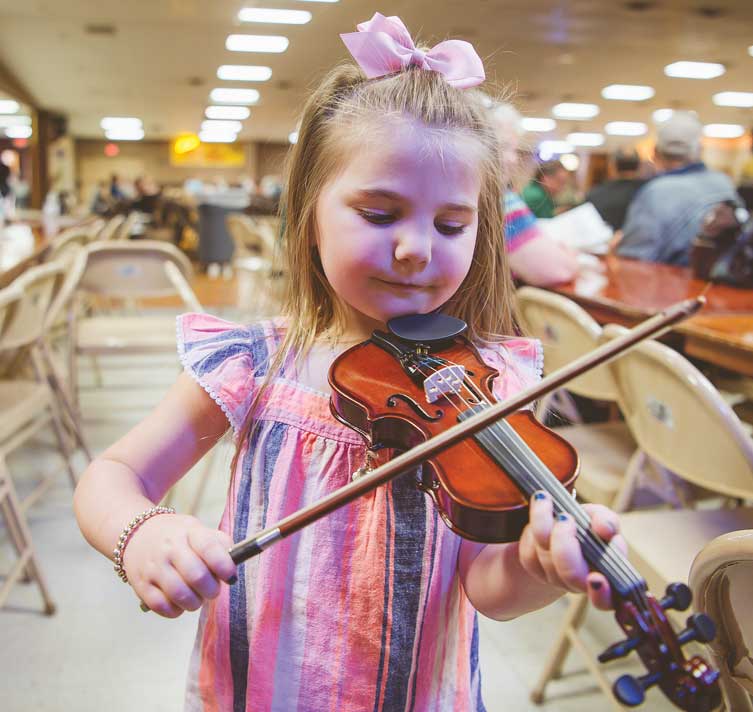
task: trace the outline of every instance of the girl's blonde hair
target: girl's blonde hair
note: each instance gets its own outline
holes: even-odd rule
[[[476,343],[493,342],[516,331],[512,282],[505,256],[502,195],[503,186],[497,137],[479,91],[455,89],[438,73],[413,67],[386,77],[368,80],[358,67],[348,62],[333,69],[311,95],[304,108],[297,139],[288,157],[281,207],[283,221],[282,256],[288,279],[283,313],[289,317],[284,338],[251,405],[250,412],[238,439],[233,471],[242,446],[251,435],[255,413],[264,390],[275,377],[291,354],[301,359],[325,330],[338,333],[342,325],[341,304],[324,274],[317,247],[317,202],[324,187],[334,178],[360,140],[366,137],[370,129],[386,120],[412,120],[448,137],[465,136],[478,140],[480,150],[472,152],[479,163],[481,182],[478,209],[478,226],[474,257],[466,278],[443,310],[468,324],[467,338]]]

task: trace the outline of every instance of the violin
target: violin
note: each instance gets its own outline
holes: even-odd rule
[[[645,690],[656,684],[678,708],[692,712],[710,712],[722,702],[715,671],[699,656],[685,657],[681,646],[691,641],[708,642],[715,636],[715,624],[704,613],[689,616],[687,629],[676,635],[664,612],[668,609],[686,610],[691,601],[690,589],[682,583],[671,584],[660,601],[649,592],[644,578],[616,548],[591,531],[587,513],[571,493],[578,470],[578,454],[566,441],[520,408],[587,370],[610,359],[641,340],[657,334],[698,310],[704,302],[703,298],[685,301],[667,310],[505,402],[496,404],[491,385],[499,373],[485,364],[475,347],[462,336],[466,327],[462,321],[442,314],[403,316],[388,322],[388,331],[375,331],[370,339],[347,350],[333,362],[328,376],[333,393],[330,404],[333,416],[361,434],[368,447],[368,460],[349,484],[230,549],[231,558],[239,564],[301,528],[402,473],[415,472],[417,486],[431,497],[445,525],[462,537],[490,544],[517,541],[528,520],[528,502],[535,491],[546,490],[553,500],[554,514],[567,513],[575,520],[578,540],[591,569],[601,572],[610,582],[617,621],[627,637],[598,656],[603,663],[636,651],[649,672],[641,677],[622,675],[613,686],[614,695],[623,705],[636,706],[645,701]]]

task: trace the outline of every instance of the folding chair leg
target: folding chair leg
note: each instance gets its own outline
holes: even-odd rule
[[[17,525],[16,519],[13,515],[13,512],[7,496],[0,494],[0,506],[3,518],[6,524],[11,543],[16,552],[16,554],[19,558],[23,555],[24,549],[23,536]],[[27,566],[24,570],[21,580],[25,583],[31,582],[32,573],[31,569]],[[3,485],[0,485],[0,490],[2,490]]]
[[[50,615],[54,614],[56,609],[37,561],[28,527],[21,511],[10,476],[5,465],[4,461],[0,460],[0,500],[3,504],[2,509],[3,516],[8,530],[16,532],[20,549],[18,560],[6,577],[3,585],[0,589],[0,609],[5,603],[12,588],[20,577],[25,573],[37,583],[45,605],[44,610],[45,614]]]
[[[82,423],[80,415],[69,398],[51,355],[48,351],[46,346],[42,344],[42,356],[46,369],[48,380],[58,403],[62,404],[61,413],[64,411],[70,424],[74,438],[78,445],[84,452],[89,462],[92,460],[92,454],[84,437]]]

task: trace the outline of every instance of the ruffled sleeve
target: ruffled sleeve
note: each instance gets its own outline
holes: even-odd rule
[[[239,325],[208,314],[188,313],[177,317],[177,349],[182,366],[211,397],[220,406],[237,436],[245,420],[258,385],[265,376],[270,362],[271,350],[276,342],[274,326],[271,322],[263,322],[249,326]]]
[[[504,400],[527,388],[541,380],[543,369],[543,350],[541,342],[537,339],[523,338],[509,338],[498,344],[492,344],[479,350],[483,359],[489,366],[498,370],[500,375],[493,381],[493,388],[494,394],[498,400]]]

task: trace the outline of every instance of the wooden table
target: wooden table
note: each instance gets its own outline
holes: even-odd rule
[[[693,278],[690,269],[640,261],[609,255],[600,259],[604,272],[586,269],[572,282],[552,288],[557,292],[572,299],[581,305],[600,323],[612,322],[632,326],[673,303],[702,294],[706,296],[707,304],[699,314],[676,328],[676,332],[682,339],[681,347],[686,354],[748,376],[753,376],[753,290],[712,284]]]

